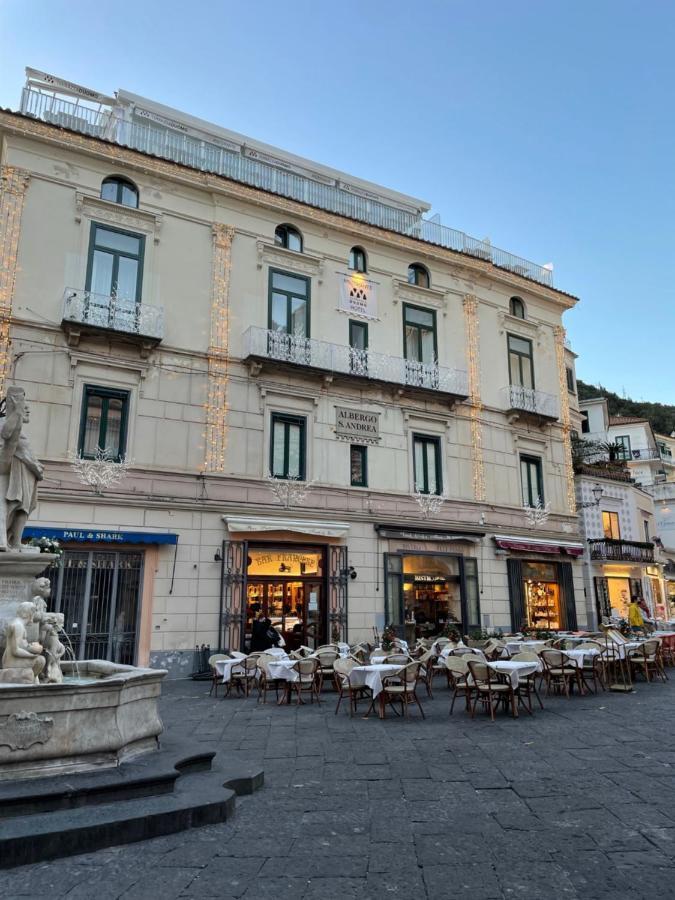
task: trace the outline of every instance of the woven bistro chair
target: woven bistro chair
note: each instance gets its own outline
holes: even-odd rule
[[[639,647],[629,650],[627,656],[632,674],[640,672],[649,683],[652,675],[659,676],[665,682],[667,679],[663,662],[660,641],[656,640],[648,640],[641,644]]]
[[[583,680],[581,668],[577,666],[559,650],[546,648],[539,653],[544,666],[544,677],[546,681],[546,695],[548,696],[551,689],[562,691],[569,700],[572,683],[576,683],[579,689],[579,693],[583,694]]]
[[[293,667],[298,674],[297,680],[290,682],[290,691],[297,693],[297,705],[304,704],[302,697],[303,693],[309,693],[312,704],[315,697],[320,704],[320,696],[321,678],[320,665],[318,659],[314,657],[310,657],[296,662]]]
[[[258,658],[257,664],[259,673],[258,684],[258,702],[262,697],[262,702],[266,703],[267,690],[274,690],[277,704],[279,700],[279,690],[286,690],[287,683],[284,679],[274,678],[269,674],[268,665],[276,661],[274,657],[262,653]]]
[[[424,711],[417,696],[416,690],[420,677],[421,663],[413,662],[402,667],[400,671],[382,679],[382,693],[381,702],[383,711],[387,704],[392,705],[395,701],[401,704],[403,715],[408,719],[408,708],[411,703],[415,703],[418,707],[423,718],[425,718]]]
[[[349,713],[351,718],[356,713],[358,701],[362,699],[371,699],[370,690],[366,685],[353,686],[350,676],[353,668],[360,663],[352,659],[344,659],[342,658],[335,661],[334,668],[334,680],[336,689],[339,693],[338,699],[335,711],[336,716],[344,697],[348,697],[349,701]]]
[[[249,656],[241,660],[238,666],[233,667],[231,672],[230,679],[226,686],[226,690],[223,699],[231,694],[232,687],[236,687],[238,693],[243,692],[245,697],[249,696],[252,685],[254,684],[258,674],[258,656],[261,655],[257,653],[255,657]]]
[[[395,653],[390,653],[385,656],[384,663],[390,665],[388,664],[406,665],[410,663],[412,658],[406,653],[399,652]]]
[[[444,659],[444,666],[446,671],[448,683],[448,687],[453,690],[453,695],[448,715],[452,715],[455,703],[458,696],[463,696],[465,699],[466,710],[469,711],[470,707],[470,687],[467,681],[467,675],[469,671],[467,659],[463,657],[457,657],[449,656]]]
[[[602,654],[603,647],[599,642],[593,641],[586,641],[575,648],[582,651],[597,650],[601,652],[599,654],[589,655],[584,655],[582,667],[582,676],[585,684],[590,688],[590,682],[592,681],[594,693],[598,694],[598,684],[603,691],[605,691],[606,672],[605,669],[605,660]]]
[[[543,673],[535,672],[528,675],[523,675],[519,674],[519,692],[526,703],[529,712],[532,713],[532,695],[535,696],[541,709],[544,708],[542,700],[537,688],[537,678],[543,678]],[[535,663],[540,661],[539,655],[532,650],[524,650],[510,657],[513,662],[531,662]]]
[[[320,688],[321,690],[325,680],[334,684],[334,664],[340,657],[339,652],[335,649],[324,648],[317,651],[314,655],[319,662],[321,679]]]
[[[433,677],[441,671],[437,666],[437,656],[430,650],[428,650],[414,660],[421,664],[420,675],[420,680],[425,686],[429,698],[433,699],[432,687]]]
[[[508,677],[491,669],[486,663],[469,659],[467,663],[469,669],[470,697],[470,711],[473,719],[478,701],[490,712],[491,720],[495,721],[495,707],[501,702],[505,708],[510,704],[513,718],[517,717],[517,695]]]
[[[220,677],[216,669],[216,662],[232,658],[227,653],[217,653],[210,656],[208,660],[208,664],[210,668],[212,676],[211,679],[211,687],[209,693],[210,697],[213,693],[217,698],[217,690]]]

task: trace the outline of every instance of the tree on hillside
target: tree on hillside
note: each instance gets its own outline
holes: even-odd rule
[[[578,393],[581,400],[596,398],[601,395],[607,399],[609,414],[613,416],[633,416],[645,418],[649,421],[654,431],[661,434],[670,435],[675,429],[675,405],[637,401],[628,398],[624,398],[600,385],[594,386],[577,379]]]

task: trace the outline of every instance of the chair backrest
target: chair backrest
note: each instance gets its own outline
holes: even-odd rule
[[[474,658],[468,658],[467,663],[468,669],[473,679],[476,684],[485,683],[489,683],[490,681],[492,671],[487,664]]]
[[[334,671],[339,675],[348,676],[352,670],[359,662],[349,658],[338,658],[333,665]]]
[[[259,657],[263,654],[259,654],[254,657],[252,656],[245,657],[240,664],[243,668],[244,674],[249,675],[254,674],[257,670]],[[236,667],[237,669],[240,667]]]
[[[316,673],[319,667],[319,660],[313,657],[298,660],[292,667],[301,675],[311,675]]]
[[[244,653],[240,651],[234,650],[233,650],[229,652],[229,657],[237,659],[241,659],[245,658],[247,654]]]
[[[577,645],[576,649],[584,651],[593,650],[602,650],[602,646],[599,642],[595,641],[585,641],[584,643]]]
[[[217,653],[219,654],[214,654],[209,657],[208,661],[208,665],[213,669],[215,668],[215,663],[222,660],[230,659],[231,657],[226,654],[222,653]]]
[[[321,667],[328,668],[334,665],[335,661],[339,659],[340,657],[338,652],[332,649],[324,649],[316,652],[315,656],[319,660]]]
[[[404,666],[398,674],[401,680],[407,687],[414,686],[418,679],[420,674],[421,665],[419,662],[415,661]]]
[[[566,663],[569,664],[569,658],[565,656],[563,652],[557,649],[545,648],[539,654],[544,663],[547,668],[558,668],[564,666]]]
[[[659,652],[661,644],[660,640],[656,639],[652,639],[644,642],[642,646],[645,655],[651,656],[656,654]]]
[[[454,673],[463,675],[468,672],[468,663],[466,657],[452,656],[444,657],[444,664],[448,670]]]
[[[264,651],[255,651],[247,655],[244,654],[235,658],[244,659],[244,658],[251,659],[256,659],[263,654]]]
[[[438,638],[435,643],[439,650],[443,649],[451,643],[450,638]]]
[[[396,664],[405,665],[409,663],[410,659],[407,654],[399,653],[395,653],[393,654],[389,654],[385,657],[384,662],[386,664]]]
[[[330,651],[334,652],[339,656],[339,648],[334,644],[328,644],[324,645],[320,645],[314,652],[316,654],[326,651]]]
[[[511,657],[512,661],[535,662],[539,661],[539,655],[532,650],[527,650],[527,649],[518,652]]]

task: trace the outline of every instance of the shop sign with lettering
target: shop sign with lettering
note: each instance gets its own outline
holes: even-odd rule
[[[336,437],[353,441],[369,443],[375,443],[380,441],[379,426],[379,419],[380,413],[376,413],[342,407],[336,407],[336,424],[335,431]]]

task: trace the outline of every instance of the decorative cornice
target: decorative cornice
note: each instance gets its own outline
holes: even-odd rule
[[[75,191],[75,221],[79,224],[84,216],[90,219],[95,219],[153,234],[155,244],[159,244],[161,230],[163,222],[163,215],[151,213],[130,207],[124,207],[110,201]]]
[[[318,281],[322,284],[324,268],[324,260],[320,257],[303,252],[301,253],[274,245],[261,240],[256,240],[257,268],[261,269],[265,263],[275,266],[281,266],[286,269],[308,275],[318,276]]]
[[[412,285],[406,281],[393,277],[392,281],[394,304],[400,301],[430,307],[434,309],[442,309],[444,315],[447,315],[447,310],[448,296],[446,292],[437,289],[420,287],[416,285]]]
[[[521,319],[511,315],[500,309],[498,313],[499,334],[511,333],[534,339],[541,344],[542,330],[540,324],[527,319]]]

